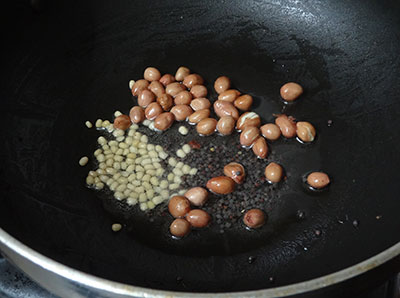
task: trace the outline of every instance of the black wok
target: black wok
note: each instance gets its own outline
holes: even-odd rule
[[[400,153],[400,9],[397,1],[179,1],[58,1],[33,3],[15,2],[3,19],[0,107],[3,120],[1,127],[0,227],[33,249],[61,263],[88,273],[118,282],[157,289],[193,292],[233,292],[283,286],[319,277],[348,267],[374,256],[399,242],[400,230],[398,189]],[[229,76],[237,88],[256,97],[255,109],[265,121],[273,121],[273,113],[283,112],[314,123],[319,134],[315,144],[308,146],[283,140],[272,146],[278,157],[287,167],[287,187],[270,211],[268,234],[254,239],[243,231],[234,230],[218,236],[203,236],[199,232],[186,242],[173,242],[156,232],[142,233],[150,225],[143,216],[132,221],[107,199],[86,188],[84,182],[88,170],[79,167],[77,160],[95,150],[97,133],[83,127],[86,120],[109,119],[116,109],[126,112],[134,104],[128,88],[128,80],[141,78],[145,66],[156,66],[164,73],[174,73],[179,65],[185,65],[203,76],[211,87],[215,78],[222,74]],[[334,178],[329,190],[317,196],[304,192],[300,176],[310,170],[326,170]],[[298,102],[284,107],[279,97],[279,87],[286,81],[296,81],[303,85],[306,92]],[[118,235],[112,232],[109,226],[117,220],[127,224]],[[305,219],[299,220],[296,215],[299,209],[305,212]],[[250,256],[255,256],[255,262],[247,262]]]

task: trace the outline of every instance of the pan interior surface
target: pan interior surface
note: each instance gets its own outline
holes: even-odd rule
[[[398,218],[397,170],[400,165],[399,101],[400,87],[400,31],[399,10],[389,0],[384,5],[374,1],[336,1],[331,3],[287,1],[239,1],[230,3],[211,1],[187,3],[171,1],[121,1],[59,1],[32,8],[17,2],[5,20],[15,30],[4,32],[1,102],[0,108],[3,114],[0,180],[0,224],[3,229],[34,249],[68,266],[115,281],[158,289],[201,292],[214,292],[252,290],[285,285],[310,279],[342,269],[373,256],[399,241],[400,222]],[[86,120],[110,119],[114,110],[128,112],[133,103],[128,87],[129,80],[141,78],[144,69],[151,64],[165,73],[174,73],[182,64],[203,76],[210,90],[217,76],[227,75],[238,89],[255,97],[255,110],[265,121],[272,122],[275,114],[283,112],[314,124],[319,135],[315,144],[305,146],[293,141],[281,141],[272,145],[277,161],[285,165],[287,177],[286,187],[268,212],[270,220],[259,235],[237,228],[217,236],[195,233],[185,241],[175,241],[152,230],[147,218],[138,215],[134,221],[115,204],[84,187],[87,168],[78,167],[79,158],[94,151],[98,133],[83,126]],[[301,177],[305,172],[323,169],[334,179],[329,190],[318,195],[311,195],[303,190]],[[285,106],[279,98],[279,87],[287,81],[299,82],[307,91],[297,103]],[[127,228],[116,234],[109,229],[112,223],[127,220]],[[300,221],[296,214],[301,209],[306,216]]]

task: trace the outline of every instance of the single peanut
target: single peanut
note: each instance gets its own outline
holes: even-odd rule
[[[235,99],[234,104],[235,107],[242,111],[246,111],[249,110],[253,102],[253,99],[251,95],[246,94],[240,96]]]
[[[190,70],[186,67],[182,66],[180,67],[179,67],[175,75],[175,80],[178,81],[183,81],[187,75],[188,76],[190,74]]]
[[[202,228],[208,225],[211,220],[211,218],[209,214],[205,211],[200,209],[195,209],[193,210],[192,210],[187,214],[186,219],[193,227],[198,228]]]
[[[153,102],[148,105],[145,110],[145,117],[150,120],[152,120],[154,119],[163,112],[163,107],[162,109],[161,105],[156,102]]]
[[[239,97],[241,93],[238,90],[234,89],[230,89],[223,92],[218,96],[218,100],[227,101],[231,103],[232,103]]]
[[[252,209],[248,211],[247,211],[244,216],[243,219],[244,224],[248,227],[251,228],[258,228],[264,225],[266,220],[266,218],[265,214],[262,210],[258,209]]]
[[[330,183],[330,179],[328,175],[326,173],[320,172],[312,172],[314,173],[310,173],[307,177],[307,183],[312,187],[316,189],[321,189],[325,187]]]
[[[303,90],[302,86],[298,84],[293,82],[290,82],[283,85],[280,90],[280,94],[283,99],[287,101],[293,101],[297,99],[303,92]]]
[[[124,130],[128,129],[131,125],[132,123],[130,117],[126,115],[121,115],[117,117],[116,117],[113,124],[114,128]]]
[[[296,125],[297,129],[296,131],[298,138],[304,142],[310,142],[314,141],[316,133],[316,131],[314,127],[311,123],[307,122],[297,122]]]
[[[174,82],[175,82],[175,77],[170,74],[164,74],[159,80],[160,83],[165,86],[165,87]]]
[[[180,92],[175,96],[174,101],[174,103],[177,105],[182,104],[189,105],[191,103],[193,95],[192,97],[192,95],[189,91],[185,90]]]
[[[131,91],[134,96],[138,96],[141,91],[147,89],[149,85],[149,82],[147,80],[141,79],[139,80],[137,80],[134,84]]]
[[[235,125],[235,120],[233,117],[229,116],[223,116],[218,120],[217,127],[218,132],[223,135],[229,135],[234,131]]]
[[[283,136],[287,138],[293,138],[295,135],[296,137],[296,124],[293,117],[285,115],[286,114],[281,114],[275,119],[275,123],[280,129]]]
[[[143,108],[139,106],[135,106],[133,107],[132,107],[129,114],[130,120],[134,123],[140,123],[144,121],[145,117],[145,113]]]
[[[262,126],[261,125],[260,131],[261,129],[261,134],[267,139],[271,141],[273,141],[277,140],[281,136],[281,132],[280,128],[276,125],[272,123],[269,123]]]
[[[173,105],[173,101],[172,97],[168,94],[165,93],[158,97],[157,96],[157,101],[163,109],[165,111],[169,111]]]
[[[163,85],[158,81],[152,81],[148,87],[148,89],[152,92],[158,97],[165,93],[165,89]]]
[[[229,89],[231,85],[231,82],[229,78],[225,76],[221,76],[216,79],[214,83],[214,87],[215,91],[219,94]]]
[[[230,163],[224,167],[224,174],[228,177],[229,177],[235,182],[239,184],[242,184],[244,180],[245,176],[245,170],[243,166],[243,165],[240,164],[235,162],[232,162]]]
[[[206,187],[211,191],[218,194],[227,194],[232,193],[235,187],[235,183],[230,177],[224,176],[218,176],[220,177],[216,177],[212,178],[207,182]]]
[[[175,119],[175,115],[170,112],[164,112],[156,117],[154,121],[154,127],[159,130],[163,131],[171,127]]]
[[[265,176],[268,181],[272,183],[276,183],[280,181],[281,181],[283,174],[283,168],[278,164],[274,162],[272,162],[266,166],[265,171]]]
[[[172,107],[171,112],[172,113],[174,114],[176,122],[177,121],[183,121],[187,119],[193,112],[193,111],[190,106],[186,105],[174,105],[176,106]]]
[[[160,79],[161,75],[159,70],[153,67],[149,67],[145,69],[144,74],[144,79],[148,81],[158,81]]]
[[[201,135],[206,136],[213,134],[216,128],[217,122],[217,120],[213,118],[205,118],[198,123],[196,127],[197,132]]]
[[[254,112],[246,112],[242,114],[237,121],[236,125],[236,129],[239,131],[243,130],[245,127],[252,126],[259,127],[261,123],[261,119],[260,119],[259,115]]]
[[[191,101],[190,105],[194,111],[196,111],[204,109],[208,109],[212,106],[211,105],[210,101],[206,98],[196,98]]]
[[[145,108],[146,107],[151,103],[155,101],[155,94],[153,93],[149,90],[147,89],[141,90],[138,96],[138,105]]]
[[[259,136],[260,134],[259,130],[257,127],[249,126],[245,128],[244,128],[241,133],[240,136],[240,141],[241,145],[245,147],[249,147],[253,145],[253,144]]]
[[[188,89],[192,88],[192,86],[197,85],[203,85],[204,81],[202,77],[200,75],[196,74],[190,74],[186,76],[183,81],[183,85],[185,85]]]
[[[207,96],[207,88],[205,86],[201,85],[195,85],[190,89],[190,93],[193,95],[193,98],[202,98],[206,96]]]
[[[201,187],[195,187],[190,189],[183,195],[195,206],[202,206],[207,201],[208,197],[208,191],[205,189]]]
[[[262,159],[266,158],[266,157],[268,153],[268,148],[267,144],[265,140],[261,135],[254,143],[252,149],[254,154],[258,157]]]
[[[208,109],[202,109],[204,110],[200,110],[196,111],[188,117],[188,120],[189,124],[196,124],[200,122],[202,120],[209,117],[210,115],[210,110]]]
[[[218,100],[216,101],[215,101],[213,106],[214,108],[215,113],[220,117],[227,116],[232,116],[236,121],[239,117],[239,113],[237,109],[233,106],[233,104],[227,101]]]
[[[173,97],[175,97],[177,94],[186,89],[183,85],[177,82],[173,82],[166,86],[165,92]]]

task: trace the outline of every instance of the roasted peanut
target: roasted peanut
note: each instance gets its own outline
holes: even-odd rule
[[[235,162],[232,162],[230,163],[224,167],[224,174],[228,177],[229,177],[235,182],[239,184],[242,184],[244,180],[245,176],[245,171],[244,167],[240,164]]]
[[[253,144],[259,136],[260,134],[259,130],[257,127],[249,126],[245,128],[244,128],[241,133],[240,136],[240,141],[241,145],[245,147],[249,147],[253,145]]]
[[[171,127],[175,119],[175,115],[170,112],[164,112],[155,118],[154,123],[154,127],[159,130],[163,131]]]
[[[159,80],[159,82],[165,86],[165,87],[174,82],[175,82],[175,77],[170,74],[164,74]]]
[[[165,92],[173,97],[175,97],[177,94],[186,89],[183,85],[177,82],[174,82],[166,86]]]
[[[258,209],[252,209],[248,211],[247,211],[244,216],[243,219],[244,224],[248,227],[251,228],[258,228],[264,225],[266,220],[265,214],[262,210]]]
[[[145,110],[145,115],[147,119],[152,120],[154,119],[163,112],[161,105],[156,102],[153,102],[148,105]]]
[[[293,82],[290,82],[283,85],[280,90],[280,94],[283,99],[287,101],[293,101],[297,99],[303,92],[303,90],[302,86],[298,84]]]
[[[207,201],[208,197],[208,191],[205,189],[201,187],[195,187],[190,189],[183,195],[195,206],[201,206]]]
[[[297,122],[296,125],[297,128],[296,132],[299,139],[304,142],[310,142],[314,141],[316,133],[316,131],[314,127],[311,123],[307,122]]]
[[[195,85],[190,89],[190,93],[193,95],[193,98],[202,98],[206,96],[207,96],[207,88],[205,86],[201,85]]]
[[[262,159],[266,158],[266,157],[268,153],[268,148],[267,144],[265,140],[261,135],[254,143],[252,149],[255,155],[260,158]]]
[[[165,89],[163,85],[158,81],[152,81],[148,87],[148,89],[156,95],[156,97],[160,97],[161,95],[165,93]]]
[[[272,162],[266,166],[265,171],[265,176],[268,181],[272,183],[276,183],[280,181],[281,181],[283,175],[283,171],[282,167],[278,164],[274,162]]]
[[[168,94],[165,93],[163,94],[157,98],[157,101],[163,109],[165,111],[169,111],[173,105],[173,101],[172,97]]]
[[[223,135],[229,135],[234,131],[235,125],[235,120],[233,117],[229,116],[223,116],[218,120],[217,127],[218,132]]]
[[[144,121],[145,117],[144,109],[142,107],[138,106],[133,106],[135,107],[132,107],[129,114],[130,120],[134,123],[140,123]]]
[[[188,76],[190,74],[190,70],[186,67],[182,66],[180,67],[179,67],[175,75],[175,80],[178,81],[183,81],[187,75]]]
[[[227,101],[231,103],[232,103],[239,97],[241,93],[238,90],[234,89],[229,89],[219,94],[218,99],[218,100]]]
[[[283,136],[287,138],[291,138],[295,136],[296,136],[296,124],[293,117],[285,115],[286,114],[281,114],[275,119],[275,123],[280,129]]]
[[[213,106],[214,108],[215,113],[220,117],[227,116],[232,116],[236,121],[239,117],[239,113],[237,109],[233,106],[233,104],[227,101],[218,100],[216,101],[215,101]]]
[[[159,70],[153,67],[149,67],[145,69],[144,74],[144,79],[148,81],[158,81],[160,79],[161,75]]]
[[[259,127],[261,123],[261,121],[259,115],[253,112],[246,112],[242,114],[237,121],[236,125],[236,129],[239,131],[243,130],[245,127],[252,126]]]
[[[188,120],[189,124],[196,124],[200,122],[202,120],[209,117],[210,115],[210,110],[208,109],[202,109],[204,110],[199,110],[195,112],[188,117]]]
[[[182,196],[173,196],[170,200],[168,205],[168,209],[171,215],[176,218],[181,218],[185,216],[191,209],[189,200],[186,197]]]
[[[214,86],[215,91],[219,94],[229,89],[231,85],[231,82],[229,78],[225,76],[220,76],[222,77],[218,77],[215,81]]]
[[[235,107],[242,111],[246,111],[249,110],[253,102],[253,100],[252,96],[251,96],[247,94],[240,96],[235,99],[234,104]]]
[[[191,101],[190,105],[193,110],[196,111],[204,109],[208,109],[212,106],[211,105],[210,101],[206,98],[196,98]]]
[[[131,91],[134,96],[138,96],[141,91],[147,89],[149,85],[149,82],[147,80],[141,79],[139,80],[137,80],[134,84]]]
[[[216,128],[217,122],[217,120],[213,118],[205,118],[198,123],[196,127],[197,132],[201,135],[206,136],[213,134]]]
[[[307,177],[307,183],[312,187],[316,189],[321,189],[325,187],[330,183],[330,179],[328,175],[326,173],[320,172],[312,172],[314,173],[310,173]]]
[[[187,220],[179,218],[173,221],[170,226],[170,232],[172,235],[180,238],[186,235],[190,232],[190,224]]]
[[[211,220],[211,218],[209,214],[203,210],[199,209],[195,209],[193,210],[192,210],[187,214],[186,219],[193,227],[198,228],[202,228],[208,225]]]
[[[220,177],[215,177],[211,179],[207,182],[206,187],[211,191],[218,194],[227,194],[232,193],[235,187],[235,183],[230,177],[224,176],[218,176]]]
[[[196,74],[190,74],[186,76],[183,81],[183,85],[185,85],[188,89],[192,88],[192,86],[197,85],[203,85],[204,81],[202,77],[200,75]]]
[[[193,111],[190,106],[186,105],[174,105],[176,106],[172,107],[171,112],[172,113],[174,114],[176,122],[177,121],[183,121],[187,119],[193,112]]]
[[[146,89],[141,91],[140,92],[138,96],[138,105],[145,108],[146,107],[151,103],[155,101],[155,94],[150,91],[151,90]]]
[[[185,90],[180,92],[175,96],[174,101],[174,103],[177,105],[183,104],[188,105],[191,103],[192,99],[192,95],[189,91]]]
[[[269,123],[262,126],[261,125],[260,131],[261,129],[261,134],[267,139],[273,141],[274,141],[280,138],[281,132],[280,128],[276,125],[272,123]]]
[[[125,115],[121,115],[117,117],[116,117],[113,124],[114,128],[124,130],[128,129],[131,125],[132,123],[129,116]]]

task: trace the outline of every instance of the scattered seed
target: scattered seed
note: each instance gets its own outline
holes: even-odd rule
[[[187,135],[189,131],[188,130],[185,126],[181,126],[178,128],[178,132],[183,135]]]
[[[79,165],[81,166],[85,166],[88,162],[89,160],[87,156],[82,157],[79,161]]]
[[[122,229],[122,225],[118,223],[114,223],[113,225],[112,223],[111,229],[112,227],[112,231],[117,232],[121,230]]]

